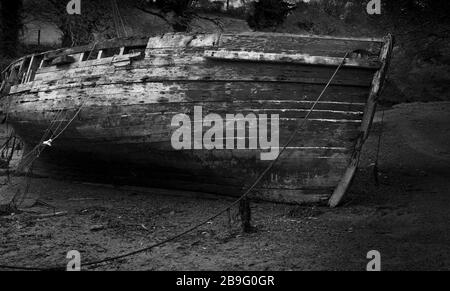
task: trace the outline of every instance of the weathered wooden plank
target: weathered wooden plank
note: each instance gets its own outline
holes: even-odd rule
[[[89,45],[71,48],[66,49],[62,49],[46,53],[44,57],[48,60],[61,56],[66,55],[78,54],[79,53],[88,52],[94,49],[99,50],[111,48],[129,47],[146,46],[148,42],[148,37],[132,37],[128,38],[124,38],[118,39],[108,40],[101,42],[94,43]]]
[[[259,174],[269,162],[260,160],[261,150],[238,149],[205,151],[199,150],[174,151],[169,139],[176,128],[170,125],[172,117],[180,112],[192,117],[194,106],[202,106],[205,113],[234,114],[239,113],[280,114],[280,147],[284,144],[306,115],[334,71],[334,66],[315,66],[293,63],[312,61],[301,54],[306,54],[331,63],[339,61],[345,53],[360,50],[364,52],[364,57],[348,64],[376,64],[381,50],[381,42],[340,38],[302,37],[270,34],[214,35],[197,36],[177,34],[168,34],[163,36],[145,39],[145,59],[133,60],[119,60],[111,56],[111,51],[105,53],[106,58],[68,65],[62,70],[54,66],[40,69],[32,86],[17,86],[14,90],[13,101],[10,108],[10,119],[19,134],[30,144],[36,143],[60,109],[65,113],[57,118],[63,124],[69,121],[78,108],[83,105],[81,112],[62,136],[46,152],[63,168],[67,168],[66,159],[80,162],[97,159],[99,174],[106,168],[114,179],[122,174],[133,179],[163,180],[170,185],[176,180],[179,186],[193,183],[200,187],[207,185],[218,192],[237,192]],[[270,173],[259,186],[257,196],[278,201],[324,201],[343,177],[352,159],[356,140],[361,137],[360,127],[367,128],[368,109],[364,110],[376,66],[370,69],[354,68],[347,66],[340,71],[308,120]],[[252,62],[217,62],[203,58],[204,49],[216,50],[230,50]],[[55,52],[46,56],[52,58],[66,54],[81,60],[79,55],[95,49],[95,55],[104,49],[106,44]],[[248,58],[249,51],[262,52],[269,62]],[[243,138],[247,145],[254,140]],[[226,136],[219,139],[224,144],[227,140]],[[282,59],[289,54],[291,59]],[[203,127],[202,134],[209,128]]]
[[[130,88],[124,87],[117,90],[108,86],[102,87],[80,88],[72,90],[68,89],[57,91],[39,92],[24,94],[12,100],[12,108],[23,106],[25,110],[29,106],[35,106],[37,102],[42,105],[44,110],[70,109],[79,106],[82,100],[84,105],[113,106],[118,104],[129,105],[141,105],[170,106],[177,104],[187,107],[209,103],[219,103],[235,108],[249,108],[262,109],[266,108],[285,109],[308,109],[312,107],[315,92],[303,91],[301,87],[286,86],[286,89],[292,89],[292,92],[283,93],[280,87],[276,90],[266,90],[259,86],[263,90],[256,92],[252,92],[251,85],[245,84],[235,89],[231,86],[231,90],[225,89],[221,91],[219,87],[217,91],[198,88],[198,90],[193,91],[178,85],[165,87],[163,86],[145,90],[146,87],[136,88]],[[333,95],[326,95],[324,101],[320,101],[315,109],[351,112],[359,114],[363,111],[365,102],[357,102],[366,99],[357,91],[351,92],[347,95],[342,95],[339,91],[335,91]]]
[[[54,77],[59,75],[61,78],[61,72],[64,76],[71,73],[75,75],[80,73],[93,72],[97,69],[97,71],[102,72],[107,68],[111,68],[111,64],[135,59],[141,57],[142,53],[138,52],[134,53],[119,55],[97,59],[83,61],[79,62],[71,63],[66,66],[62,69],[56,65],[52,65],[47,67],[40,68],[37,73],[36,80],[40,80]]]
[[[35,80],[47,80],[51,81],[65,78],[69,79],[78,77],[82,80],[83,77],[90,77],[98,75],[119,74],[111,63],[111,58],[85,62],[68,67],[62,74],[55,67],[47,68],[42,68],[38,73]],[[180,69],[193,66],[206,66],[204,74],[212,74],[207,70],[212,66],[219,70],[223,67],[227,68],[231,65],[221,66],[218,64],[208,64],[203,57],[203,51],[195,52],[181,52],[176,54],[172,51],[163,56],[159,56],[133,63],[133,67],[138,71],[156,67],[161,70],[161,67],[173,67],[171,68],[181,67]],[[266,68],[279,70],[278,76],[285,69],[292,71],[297,66],[292,66],[288,67],[284,66],[263,66],[263,64],[258,64],[249,68],[257,71],[266,70]],[[319,67],[312,71],[320,74],[326,73],[328,78],[330,74],[329,70],[323,70]],[[311,72],[310,68],[306,68],[297,72],[298,73]],[[367,81],[370,83],[373,73],[367,72],[368,77]],[[353,78],[359,78],[361,73],[353,74]],[[348,71],[356,73],[358,71]],[[195,67],[197,70],[202,68]],[[270,71],[268,74],[272,74]]]
[[[159,82],[133,83],[127,84],[115,84],[101,85],[97,83],[95,87],[85,87],[81,88],[60,86],[59,90],[46,92],[45,88],[39,88],[41,98],[46,99],[52,95],[71,96],[86,93],[85,95],[104,95],[110,98],[117,98],[114,96],[124,96],[123,102],[127,96],[134,95],[133,97],[136,102],[153,102],[160,98],[168,102],[177,101],[218,100],[273,100],[299,100],[312,101],[318,96],[323,88],[322,84],[289,84],[254,82],[220,82],[208,81],[202,82],[176,81],[172,82],[168,81],[161,81]],[[359,88],[332,86],[325,93],[322,100],[355,103],[366,103],[368,95],[367,89],[363,88]],[[101,102],[100,96],[97,97],[98,102]]]
[[[255,51],[234,51],[206,50],[204,54],[207,58],[214,60],[218,60],[252,62],[269,62],[274,63],[299,64],[333,66],[338,66],[343,62],[343,58],[319,56],[313,56],[305,54],[267,53],[262,53]],[[374,69],[378,69],[381,64],[377,61],[373,61],[362,59],[347,58],[344,63],[343,67],[352,67]]]
[[[90,106],[95,104],[97,106],[112,106],[120,102],[124,106],[133,105],[150,105],[161,106],[161,104],[178,104],[179,106],[192,107],[206,103],[219,103],[225,106],[232,103],[231,108],[253,108],[260,111],[261,109],[270,108],[282,110],[284,109],[295,110],[309,110],[313,105],[315,101],[293,100],[281,100],[261,99],[251,100],[251,98],[245,99],[245,94],[242,99],[229,98],[222,92],[208,92],[208,95],[203,94],[195,99],[192,99],[184,95],[174,97],[171,93],[170,99],[166,97],[166,92],[150,92],[142,93],[144,96],[139,93],[129,92],[116,92],[108,95],[108,89],[101,93],[96,90],[89,93],[85,91],[84,104]],[[46,110],[72,109],[80,105],[72,101],[69,106],[70,98],[73,93],[65,90],[56,95],[43,92],[26,95],[13,101],[12,110],[15,110],[16,106],[33,106],[37,101]],[[364,103],[359,103],[332,101],[320,101],[315,108],[317,110],[325,110],[343,112],[348,112],[348,114],[362,114],[364,107]],[[266,96],[276,98],[276,94],[272,96]],[[214,95],[219,96],[216,100]],[[221,94],[224,98],[220,98]]]
[[[128,118],[114,118],[106,117],[102,119],[83,119],[83,121],[75,123],[63,136],[68,142],[73,144],[110,142],[123,144],[144,142],[149,144],[153,143],[164,142],[170,143],[171,138],[173,133],[177,127],[170,127],[170,118],[166,119],[158,118],[150,118],[146,120],[142,118],[140,124],[138,119],[132,120]],[[303,128],[294,139],[290,146],[293,147],[300,147],[308,149],[322,148],[347,149],[353,148],[356,138],[360,135],[357,126],[343,124],[310,122],[305,124]],[[16,126],[18,134],[25,137],[34,143],[38,141],[48,127],[48,123],[36,121],[32,123],[24,123]],[[282,121],[280,125],[279,134],[279,145],[285,144],[294,130],[300,122],[295,123]],[[215,140],[222,140],[223,145],[228,138],[225,132],[221,136],[217,136]],[[249,143],[248,133],[252,128],[249,128],[244,139]],[[209,128],[204,126],[201,137]],[[194,136],[194,127],[191,131],[191,136]],[[269,138],[273,134],[269,128]],[[170,151],[170,148],[163,149]]]
[[[335,207],[339,205],[352,181],[358,165],[363,145],[368,136],[375,112],[376,108],[376,102],[385,78],[388,69],[393,48],[393,38],[390,34],[386,39],[380,56],[380,60],[383,64],[379,71],[375,75],[373,81],[368,103],[366,107],[361,127],[362,134],[358,141],[357,140],[356,150],[352,157],[351,163],[347,169],[343,177],[334,191],[328,203],[330,207]]]
[[[153,116],[162,116],[166,119],[172,118],[175,114],[186,114],[193,120],[193,116],[195,107],[190,105],[173,103],[167,103],[163,104],[152,104],[116,105],[102,107],[98,106],[88,106],[84,105],[79,118],[88,119],[92,118],[95,119],[101,117],[113,120],[129,122],[133,121],[138,124]],[[218,114],[225,118],[227,114],[235,115],[240,114],[246,116],[253,113],[257,118],[262,114],[270,115],[277,114],[281,121],[300,120],[308,114],[309,109],[259,109],[243,108],[238,104],[234,104],[210,102],[208,103],[197,103],[193,105],[202,106],[203,117],[211,113]],[[360,124],[362,115],[356,112],[339,111],[329,110],[314,110],[310,116],[310,120],[327,120],[346,121],[350,123]],[[53,115],[59,112],[57,108],[52,108],[48,111],[37,110],[32,103],[28,103],[22,108],[22,113],[17,115],[14,106],[10,111],[11,118],[27,118],[23,120],[34,120],[39,119],[44,120],[53,120]],[[70,117],[70,112],[74,112],[78,109],[74,106],[71,110],[66,107],[66,116]],[[26,106],[29,109],[25,110]]]
[[[205,48],[217,46],[219,44],[220,34],[196,34],[174,33],[169,33],[159,36],[155,37],[151,37],[148,42],[147,48],[150,49],[178,48],[199,47]]]
[[[142,147],[119,147],[113,145],[104,150],[97,152],[95,148],[80,159],[84,154],[70,148],[61,151],[61,159],[55,159],[54,162],[62,162],[63,165],[67,166],[66,160],[73,158],[79,162],[84,160],[90,155],[95,155],[98,161],[106,161],[114,155],[114,161],[119,164],[122,162],[126,164],[130,160],[140,161],[134,167],[138,172],[149,173],[148,170],[154,169],[149,176],[154,178],[163,175],[167,175],[168,171],[159,171],[164,168],[172,169],[170,176],[174,179],[178,178],[197,183],[208,183],[227,184],[239,187],[249,182],[248,178],[254,177],[268,164],[259,160],[258,153],[252,154],[247,151],[223,151],[180,151],[174,152],[169,155],[164,151],[152,151],[146,150]],[[266,176],[260,187],[265,188],[271,188],[298,189],[300,184],[303,189],[311,188],[316,189],[320,187],[333,187],[341,177],[348,163],[347,154],[335,154],[326,159],[316,158],[323,155],[323,153],[303,153],[296,150],[285,152],[280,161],[283,166],[275,168],[271,175]],[[46,152],[52,155],[62,149],[56,148]],[[122,168],[124,176],[128,167],[133,169],[133,165],[128,165]]]
[[[180,65],[184,65],[204,62],[205,60],[203,55],[206,48],[190,47],[186,48],[180,49],[175,48],[165,49],[160,48],[158,49],[146,49],[145,54],[147,59],[138,61],[141,67],[156,66],[164,66],[177,64]],[[81,61],[67,66],[66,71],[92,67],[101,67],[96,69],[101,69],[102,66],[109,66],[113,58],[112,56],[106,58]],[[39,72],[44,78],[53,76],[53,74],[48,74],[53,72],[62,71],[57,66],[47,66],[40,69]],[[123,56],[129,55],[127,53]],[[86,52],[87,55],[90,52]]]
[[[61,89],[65,86],[76,87],[77,85],[87,86],[91,85],[121,84],[147,82],[188,81],[197,82],[201,81],[224,82],[254,82],[287,83],[326,84],[332,74],[332,70],[325,68],[313,68],[306,66],[284,66],[268,65],[247,66],[243,64],[235,64],[231,66],[213,64],[206,66],[168,67],[159,67],[133,70],[127,69],[124,70],[115,68],[115,73],[109,74],[106,72],[100,75],[87,74],[71,78],[66,75],[61,79],[57,79],[42,81],[35,81],[34,86],[40,91]],[[373,74],[369,71],[361,71],[348,68],[341,71],[336,77],[332,83],[332,85],[369,87]]]
[[[298,41],[298,39],[304,39],[323,40],[340,41],[363,42],[370,42],[379,43],[380,50],[385,41],[385,38],[355,37],[330,36],[325,35],[301,34],[270,32],[243,32],[237,35],[246,36],[255,36],[276,37],[285,37],[292,38]]]
[[[242,187],[228,184],[214,183],[210,181],[204,181],[201,183],[194,183],[186,177],[182,177],[164,176],[160,174],[159,176],[148,175],[144,177],[138,176],[134,176],[130,173],[142,173],[140,170],[129,168],[130,176],[119,175],[118,173],[113,173],[107,172],[111,175],[105,176],[104,165],[98,165],[96,169],[88,169],[81,165],[75,166],[66,162],[58,165],[54,165],[55,158],[51,160],[42,158],[37,161],[34,166],[34,172],[43,175],[49,175],[55,178],[70,179],[76,181],[99,183],[109,183],[116,187],[122,185],[139,185],[145,187],[158,187],[168,189],[190,190],[200,192],[231,196],[238,196],[242,195]],[[290,203],[294,204],[311,203],[322,203],[329,197],[333,187],[319,187],[316,189],[305,188],[289,189],[282,189],[264,188],[258,187],[251,194],[251,199],[257,199],[279,203]]]
[[[150,38],[146,37],[138,38],[134,37],[111,40],[85,46],[54,51],[46,53],[46,58],[51,59],[63,55],[67,55],[81,53],[94,49],[100,49],[117,48],[129,46],[134,47],[140,46],[157,47],[163,47],[198,46],[216,46],[219,39],[223,47],[231,42],[238,46],[246,42],[247,38],[256,39],[266,39],[268,43],[272,43],[276,44],[283,49],[283,43],[279,40],[286,40],[287,47],[290,48],[293,46],[298,47],[301,45],[306,46],[321,45],[331,47],[345,46],[347,49],[351,43],[360,49],[369,46],[381,48],[379,39],[373,39],[330,37],[324,37],[305,35],[281,34],[259,33],[245,33],[238,35],[200,34],[191,35],[170,33],[164,35]],[[318,49],[318,47],[313,48]]]
[[[270,35],[264,34],[242,34],[238,35],[222,35],[220,49],[233,50],[250,51],[248,50],[258,51],[262,48],[264,52],[273,52],[277,53],[282,52],[294,52],[319,56],[342,57],[348,52],[359,50],[364,50],[369,52],[368,57],[374,59],[378,58],[381,47],[381,43],[377,42],[339,39],[332,39],[306,38],[293,35],[288,36],[284,34],[277,35],[275,34]]]

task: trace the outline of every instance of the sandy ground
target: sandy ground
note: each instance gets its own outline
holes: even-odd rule
[[[372,249],[381,252],[382,270],[450,270],[450,140],[450,102],[400,105],[386,110],[380,161],[380,185],[376,187],[373,177],[373,163],[380,129],[381,111],[377,115],[374,129],[366,146],[360,168],[342,206],[336,209],[323,207],[278,205],[266,203],[252,203],[254,233],[244,235],[240,230],[235,209],[232,214],[235,220],[229,226],[227,217],[223,216],[188,235],[151,251],[107,265],[100,266],[97,270],[365,270],[367,264],[366,253]],[[42,267],[66,264],[66,252],[73,249],[80,251],[84,262],[116,255],[160,241],[196,223],[228,204],[231,200],[200,197],[192,198],[175,191],[151,191],[147,193],[45,179],[32,179],[30,187],[31,197],[55,206],[55,210],[42,205],[29,208],[28,212],[0,217],[0,264]],[[39,219],[40,214],[66,210],[68,215]]]

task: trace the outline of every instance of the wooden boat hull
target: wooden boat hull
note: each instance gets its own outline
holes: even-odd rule
[[[33,80],[12,86],[3,102],[10,123],[29,149],[38,144],[52,123],[57,132],[75,116],[74,120],[52,145],[44,151],[33,167],[35,171],[93,179],[94,178],[114,183],[127,183],[195,190],[238,196],[272,162],[260,160],[261,149],[195,149],[175,150],[170,139],[177,128],[172,125],[172,118],[180,112],[194,119],[194,107],[202,106],[203,116],[213,113],[225,118],[226,114],[278,114],[280,118],[279,133],[281,147],[301,123],[305,124],[272,169],[263,179],[252,196],[278,202],[313,202],[328,201],[337,187],[348,187],[348,172],[359,158],[359,151],[368,133],[375,108],[375,101],[386,70],[392,40],[355,40],[270,34],[218,35],[196,35],[170,34],[145,40],[145,58],[134,52],[60,65],[53,63],[62,54],[83,60],[83,54],[92,54],[96,47],[47,53],[44,57],[54,61],[36,70]],[[303,120],[346,53],[363,48],[374,56],[363,59],[349,59],[333,80],[307,121]],[[304,57],[303,53],[320,58]]]

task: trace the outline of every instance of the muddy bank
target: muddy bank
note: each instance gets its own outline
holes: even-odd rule
[[[325,207],[279,205],[266,203],[252,203],[253,219],[256,232],[249,234],[241,234],[236,208],[232,213],[231,226],[227,216],[222,216],[189,235],[148,252],[97,268],[100,270],[366,270],[366,253],[374,249],[382,252],[382,270],[450,270],[450,213],[449,173],[450,141],[450,103],[416,103],[397,106],[385,112],[383,129],[381,125],[381,110],[377,115],[374,129],[366,146],[360,168],[342,207],[332,210]],[[143,247],[171,236],[205,218],[230,203],[229,199],[203,196],[192,198],[179,192],[150,190],[146,193],[45,179],[31,179],[29,203],[39,202],[24,213],[0,217],[0,264],[8,264],[41,267],[66,264],[66,252],[75,249],[80,251],[84,262],[112,256]],[[378,187],[373,181],[373,167],[380,131],[382,138],[379,164],[380,174]],[[68,212],[64,216],[39,217],[54,212]]]

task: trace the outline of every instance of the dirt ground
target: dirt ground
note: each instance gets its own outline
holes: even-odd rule
[[[227,216],[222,216],[190,234],[151,251],[96,268],[102,270],[365,270],[368,262],[366,255],[369,250],[378,250],[381,254],[382,270],[450,270],[450,139],[450,102],[405,104],[386,109],[379,165],[380,170],[379,187],[374,184],[373,165],[381,124],[382,111],[377,114],[374,129],[365,148],[360,168],[342,206],[335,210],[324,207],[279,205],[259,202],[252,203],[253,221],[256,231],[250,234],[242,234],[233,210],[234,221],[229,226]],[[82,255],[82,263],[116,255],[146,246],[171,236],[207,217],[230,203],[230,199],[201,196],[193,198],[180,192],[153,190],[142,192],[45,179],[33,179],[29,187],[35,202],[46,202],[56,209],[41,204],[21,213],[0,217],[0,264],[44,267],[67,264],[66,253],[70,250],[79,250]],[[67,210],[67,215],[43,218],[37,215]]]

